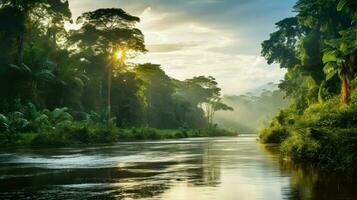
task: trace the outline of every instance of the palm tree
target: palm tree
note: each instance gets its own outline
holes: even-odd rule
[[[15,71],[18,75],[22,77],[22,80],[26,81],[26,87],[24,91],[29,91],[32,98],[37,98],[38,86],[38,84],[45,82],[50,82],[54,80],[55,78],[50,66],[54,63],[47,61],[41,66],[36,68],[31,68],[26,65],[26,64],[22,63],[21,65],[17,65],[11,64],[10,67],[13,71]]]
[[[353,77],[355,73],[356,57],[357,49],[357,45],[354,38],[357,30],[353,28],[341,32],[342,37],[335,40],[331,40],[327,42],[327,47],[324,52],[323,59],[324,66],[323,70],[326,75],[326,81],[337,75],[340,77],[342,83],[341,88],[341,101],[343,104],[347,104],[349,99],[350,93],[350,89],[349,82]]]

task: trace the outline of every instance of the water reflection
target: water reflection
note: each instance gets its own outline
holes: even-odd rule
[[[254,137],[239,137],[237,138],[219,138],[211,139],[207,138],[176,140],[170,140],[155,142],[142,142],[122,143],[110,146],[98,146],[82,148],[34,149],[1,150],[0,155],[0,199],[129,199],[178,199],[182,200],[191,199],[199,200],[220,199],[351,199],[357,197],[355,190],[356,182],[351,176],[343,176],[305,166],[299,166],[280,160],[277,147],[265,146],[257,144]]]
[[[347,199],[357,199],[357,173],[350,171],[332,171],[327,169],[323,169],[316,166],[304,164],[297,164],[285,159],[282,159],[279,155],[279,149],[275,146],[264,146],[265,153],[270,154],[270,159],[279,161],[277,166],[283,175],[290,177],[290,183],[282,188],[283,194],[285,199],[290,199],[294,200],[301,199],[322,199],[326,200]]]

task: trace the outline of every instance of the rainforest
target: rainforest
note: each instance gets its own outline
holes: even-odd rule
[[[157,0],[142,1],[114,0],[0,0],[0,199],[280,199],[356,199],[357,193],[353,188],[357,183],[357,2],[353,0],[294,0],[269,2],[263,0],[243,1],[189,0],[180,2]]]

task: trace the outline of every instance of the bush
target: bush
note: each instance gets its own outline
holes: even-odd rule
[[[134,139],[139,140],[155,139],[159,139],[162,138],[162,137],[158,130],[151,128],[133,128],[131,131],[132,134]]]
[[[87,144],[92,140],[90,132],[87,126],[84,126],[76,124],[76,125],[71,126],[70,128],[66,128],[62,134],[68,134],[71,141],[78,141],[82,143]]]
[[[280,126],[273,126],[275,127],[266,128],[262,129],[259,135],[260,140],[264,143],[277,144],[279,144],[287,138],[289,134],[287,130],[284,127]]]
[[[280,124],[278,118],[274,118],[269,127],[262,129],[259,134],[260,141],[261,141],[264,143],[272,143],[279,144],[286,139],[289,135],[288,127],[284,126]]]
[[[230,136],[236,136],[239,134],[236,131],[224,129],[213,128],[209,128],[207,129],[197,130],[199,131],[195,133],[199,135],[201,135],[200,134],[207,137],[213,137]]]
[[[50,132],[48,133],[44,133],[38,134],[32,139],[31,144],[31,145],[36,146],[64,146],[70,143],[70,142],[66,136],[66,135],[56,132]]]
[[[185,129],[182,129],[178,130],[176,133],[175,131],[174,137],[177,138],[187,138],[188,136],[188,131]]]
[[[304,111],[302,115],[293,115],[293,123],[287,123],[289,115],[280,115],[274,118],[270,126],[264,129],[260,133],[260,138],[263,143],[281,143],[281,150],[283,154],[288,155],[295,161],[309,161],[336,168],[356,168],[357,158],[357,91],[352,91],[349,105],[342,105],[338,97],[331,98],[325,102],[311,105]]]
[[[304,160],[308,160],[313,161],[317,156],[319,151],[320,145],[316,140],[310,137],[309,132],[293,132],[290,137],[288,137],[282,142],[281,149],[282,153],[286,155],[290,155],[293,159],[297,161]]]

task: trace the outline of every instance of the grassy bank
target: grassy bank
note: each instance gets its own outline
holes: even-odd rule
[[[150,128],[137,128],[123,129],[115,127],[99,126],[88,126],[82,123],[72,123],[71,125],[57,129],[44,132],[34,133],[20,133],[12,135],[10,138],[4,134],[0,134],[2,145],[15,146],[56,146],[54,147],[72,145],[95,144],[111,143],[123,141],[149,140],[182,138],[195,137],[208,137],[231,136],[236,136],[238,132],[220,129],[201,129],[191,130],[185,129],[169,130],[165,130]]]
[[[323,103],[314,104],[308,107],[302,114],[298,114],[292,107],[288,109],[281,110],[278,116],[273,119],[269,126],[261,130],[259,137],[262,143],[276,143],[281,144],[281,150],[283,154],[288,156],[297,162],[312,162],[322,166],[326,166],[341,169],[352,169],[357,167],[357,93],[355,90],[351,96],[350,101],[348,105],[342,105],[338,97],[333,98]]]

